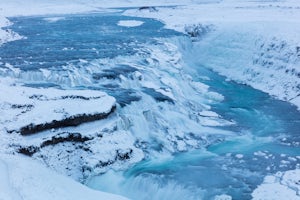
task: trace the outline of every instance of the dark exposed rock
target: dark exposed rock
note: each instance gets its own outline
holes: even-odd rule
[[[22,109],[22,112],[21,113],[23,114],[30,111],[34,108],[34,105],[30,104],[12,104],[11,107],[13,109]]]
[[[139,11],[148,10],[150,12],[157,12],[158,11],[157,8],[156,8],[152,6],[143,6],[139,8]]]
[[[104,161],[99,161],[99,163],[94,167],[101,167],[99,168],[104,167],[105,167],[114,163],[116,161],[108,160],[110,161],[102,162]]]
[[[66,132],[58,135],[54,136],[50,139],[44,141],[39,147],[37,146],[33,146],[19,147],[18,149],[18,153],[25,154],[23,155],[31,156],[39,151],[43,148],[47,146],[53,146],[60,143],[68,142],[79,143],[83,143],[90,140],[95,139],[92,137],[83,136],[79,133],[70,133]],[[82,145],[78,147],[86,151],[90,151],[88,148]]]
[[[68,96],[63,96],[59,98],[62,99],[78,99],[85,100],[98,99],[103,98],[101,96],[93,97],[87,97],[76,95],[66,95]]]
[[[19,153],[29,156],[31,156],[38,151],[39,151],[39,148],[34,146],[30,146],[26,147],[20,147],[18,150]]]
[[[20,131],[21,135],[28,135],[47,130],[54,128],[59,128],[72,126],[76,126],[86,122],[89,122],[104,119],[114,112],[117,106],[113,106],[110,111],[111,112],[105,113],[87,114],[83,114],[71,116],[61,120],[60,121],[54,120],[51,122],[43,124],[30,124],[26,126],[21,128]],[[16,130],[11,130],[13,131],[7,131],[9,132],[13,132]]]
[[[29,96],[29,99],[44,100],[47,100],[47,97],[44,95],[35,95],[37,94]]]
[[[101,96],[92,97],[88,97],[77,95],[68,95],[55,98],[47,98],[46,96],[42,95],[33,95],[28,98],[33,99],[34,99],[42,101],[57,100],[64,99],[62,100],[67,99],[77,99],[84,100],[99,99],[103,97]]]
[[[12,104],[11,107],[13,109],[30,109],[34,107],[33,105],[29,104],[23,104],[25,105],[21,104]]]
[[[300,56],[300,47],[298,45],[296,48],[296,53],[299,58]]]
[[[208,32],[212,31],[213,28],[212,25],[207,25],[197,24],[193,24],[195,25],[191,25],[185,26],[185,31],[189,36],[193,38],[197,37],[201,37],[208,33]]]
[[[130,159],[132,155],[133,151],[132,149],[129,149],[125,151],[121,150],[117,150],[116,152],[116,156],[115,156],[114,160],[100,161],[97,163],[95,167],[97,168],[100,167],[100,168],[108,166],[114,164],[117,160],[122,161]]]
[[[44,141],[41,145],[41,148],[51,145],[55,145],[59,143],[66,142],[77,142],[81,143],[85,142],[89,140],[90,140],[94,139],[89,137],[83,136],[79,133],[64,133],[59,135],[54,136],[49,140]]]
[[[130,159],[131,155],[132,155],[133,151],[131,148],[129,151],[123,152],[121,150],[117,150],[116,160],[126,160]]]

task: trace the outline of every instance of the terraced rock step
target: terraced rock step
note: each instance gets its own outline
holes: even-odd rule
[[[114,105],[108,113],[84,114],[75,115],[71,116],[58,121],[54,120],[48,123],[38,124],[30,124],[21,128],[20,128],[19,132],[23,135],[27,135],[36,133],[42,131],[54,128],[58,128],[72,126],[76,126],[86,122],[89,122],[104,119],[115,110],[115,106]]]
[[[60,143],[68,142],[77,143],[83,143],[90,140],[95,139],[92,137],[83,136],[79,133],[72,133],[64,132],[49,138],[45,138],[45,140],[38,146],[30,145],[32,146],[21,146],[18,148],[18,152],[25,155],[30,156],[31,156],[39,151],[40,151],[40,149],[45,147],[48,146],[52,146],[56,145]]]
[[[39,89],[20,86],[8,86],[4,84],[0,84],[0,93],[6,95],[1,95],[0,100],[0,107],[3,108],[0,118],[0,129],[4,129],[7,133],[18,132],[23,135],[27,135],[50,129],[60,128],[70,126],[76,126],[86,122],[89,122],[106,118],[110,114],[116,109],[116,102],[114,98],[103,92],[88,90],[61,90],[52,88],[46,89]]]

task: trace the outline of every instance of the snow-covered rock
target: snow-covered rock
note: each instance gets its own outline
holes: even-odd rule
[[[78,181],[83,181],[91,175],[105,172],[108,169],[114,169],[118,170],[129,166],[143,159],[144,156],[143,151],[135,147],[135,139],[129,132],[117,130],[118,117],[112,114],[116,108],[116,102],[114,98],[101,91],[81,90],[63,90],[52,88],[33,88],[16,85],[15,80],[2,78],[0,81],[0,93],[5,95],[0,95],[0,106],[1,110],[0,125],[0,133],[2,137],[0,144],[0,152],[11,154],[17,152],[35,158],[59,173],[68,175]]]
[[[0,46],[4,43],[20,39],[24,38],[23,37],[9,29],[4,29],[4,27],[6,27],[10,25],[11,25],[10,21],[6,18],[0,15]]]
[[[105,93],[99,91],[79,90],[60,90],[52,88],[44,89],[40,89],[18,86],[6,85],[1,82],[0,89],[0,93],[6,95],[1,95],[0,100],[1,114],[0,121],[1,129],[5,129],[8,132],[19,132],[23,135],[31,134],[45,130],[55,128],[59,128],[69,126],[75,126],[85,122],[93,121],[105,118],[115,110],[115,99]]]

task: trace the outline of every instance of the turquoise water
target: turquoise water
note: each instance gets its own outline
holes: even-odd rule
[[[296,107],[289,104],[275,99],[264,93],[242,84],[230,81],[208,69],[199,62],[196,55],[192,55],[193,51],[183,51],[183,62],[196,73],[191,74],[194,80],[200,81],[210,86],[210,90],[220,93],[225,97],[222,102],[211,104],[212,110],[235,124],[221,127],[216,127],[216,135],[210,135],[212,143],[205,145],[199,149],[168,155],[158,151],[155,157],[149,157],[126,171],[118,172],[111,171],[103,175],[92,178],[86,183],[92,188],[120,194],[136,199],[213,199],[215,195],[226,194],[231,196],[235,199],[251,199],[251,193],[266,175],[295,168],[300,161],[296,156],[300,156],[300,114]],[[66,70],[66,66],[84,67],[82,59],[90,65],[95,59],[124,57],[142,54],[140,49],[146,44],[159,45],[160,38],[182,37],[182,35],[174,31],[165,29],[162,23],[154,20],[120,16],[120,13],[105,14],[63,15],[60,20],[51,22],[47,20],[48,16],[10,18],[15,23],[11,28],[20,34],[27,37],[27,39],[8,43],[0,47],[0,67],[5,68],[5,64],[8,63],[24,71],[33,71],[41,69],[54,70],[58,72]],[[137,69],[127,65],[117,65],[110,68],[103,66],[104,70],[94,71],[91,78],[96,83],[92,86],[79,85],[75,87],[82,89],[86,88],[103,90],[114,96],[122,107],[134,101],[143,101],[139,94],[144,93],[153,97],[158,101],[170,100],[151,90],[142,89],[138,92],[133,89],[125,89],[119,85],[118,78],[120,74],[130,77]],[[129,28],[117,26],[118,20],[142,20],[144,24],[138,27]],[[61,84],[40,79],[35,84],[24,82],[33,87],[65,87]],[[233,131],[233,135],[226,137],[220,137],[217,133],[223,130]],[[109,84],[101,84],[103,76],[109,80]],[[202,79],[203,75],[210,79]],[[147,66],[146,61],[142,64]]]
[[[202,65],[195,59],[195,55],[185,55],[184,59],[186,64],[195,69],[197,73],[193,73],[193,78],[209,85],[211,90],[221,94],[225,97],[222,102],[212,105],[212,110],[219,114],[229,121],[234,121],[235,125],[219,128],[236,132],[235,136],[224,138],[220,138],[214,143],[209,145],[202,149],[188,152],[175,154],[173,157],[157,161],[157,159],[150,159],[138,164],[123,174],[126,179],[117,183],[120,185],[125,184],[124,188],[134,194],[128,197],[134,198],[134,195],[141,195],[140,193],[131,191],[128,187],[134,185],[139,190],[146,190],[143,185],[144,181],[154,184],[164,183],[159,186],[168,191],[168,198],[177,199],[186,198],[187,193],[191,195],[187,199],[213,199],[217,195],[225,194],[229,195],[234,199],[251,199],[251,193],[263,180],[266,175],[297,168],[300,162],[296,157],[300,155],[300,114],[296,107],[288,103],[275,99],[267,94],[252,88],[246,85],[237,83],[232,81],[227,81],[225,77],[219,75]],[[108,187],[108,191],[118,192],[122,194],[127,194],[123,190],[119,191]],[[108,179],[105,178],[93,181],[100,183]],[[160,199],[161,196],[153,195],[153,199]]]
[[[96,178],[89,183],[92,185],[100,185],[109,191],[126,195],[134,199],[148,190],[154,193],[158,191],[157,195],[144,197],[146,199],[213,199],[215,195],[228,194],[234,199],[251,199],[251,192],[263,181],[263,177],[270,174],[291,169],[295,169],[300,160],[295,157],[300,155],[299,141],[300,119],[300,115],[295,106],[282,101],[276,100],[265,93],[259,91],[245,85],[241,85],[230,81],[226,81],[225,78],[201,66],[198,71],[195,77],[199,77],[208,76],[210,80],[202,81],[211,86],[212,90],[219,92],[225,97],[224,101],[218,104],[213,104],[213,110],[227,119],[237,122],[233,125],[222,128],[233,131],[237,134],[226,139],[222,138],[217,142],[199,150],[176,154],[171,157],[160,159],[156,158],[143,161],[127,171],[122,175],[104,176]],[[107,180],[115,181],[116,186],[112,188],[108,186],[103,186]],[[123,179],[110,179],[115,176],[125,178]],[[288,164],[283,164],[283,160],[288,162]],[[156,187],[152,188],[153,185],[157,185]],[[165,192],[168,196],[164,196]]]

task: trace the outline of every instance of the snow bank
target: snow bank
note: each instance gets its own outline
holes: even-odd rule
[[[195,45],[197,57],[203,65],[212,69],[229,78],[242,83],[250,85],[255,88],[268,93],[282,100],[288,101],[294,104],[300,108],[299,98],[300,92],[300,70],[298,66],[300,65],[300,49],[299,51],[300,41],[293,40],[289,37],[275,37],[277,24],[257,22],[256,24],[249,24],[247,23],[235,25],[228,25],[219,29],[219,30],[210,34],[205,37]],[[258,30],[263,26],[267,29],[265,33]],[[292,30],[294,24],[285,24]]]
[[[48,200],[58,199],[73,200],[80,199],[93,200],[105,199],[116,200],[125,200],[126,198],[120,196],[93,190],[67,177],[58,174],[43,166],[30,158],[22,156],[12,155],[6,155],[0,154],[0,199],[7,200],[37,200],[41,199]]]
[[[254,200],[264,199],[265,200],[283,200],[281,199],[299,200],[300,198],[300,169],[295,169],[297,170],[292,170],[284,172],[279,172],[276,174],[265,177],[264,182],[253,191],[252,196]]]
[[[233,23],[262,22],[260,21],[269,22],[292,22],[299,23],[299,19],[300,15],[299,10],[300,2],[291,0],[281,1],[249,1],[233,0],[231,1],[207,1],[205,4],[202,0],[196,3],[187,3],[183,6],[171,7],[158,7],[155,12],[152,12],[148,9],[134,9],[128,10],[124,13],[125,15],[159,19],[165,23],[167,28],[174,29],[178,31],[185,32],[186,25],[200,24],[210,24],[221,25],[225,23]],[[278,30],[282,27],[278,24]],[[296,33],[296,30],[292,32]],[[283,34],[287,34],[284,31]]]
[[[0,3],[1,13],[5,16],[30,15],[58,14],[64,14],[79,13],[96,11],[97,12],[108,12],[113,11],[109,8],[134,7],[160,6],[173,5],[181,5],[194,2],[192,0],[186,0],[183,4],[182,0],[163,0],[165,1],[157,0],[150,1],[144,0],[103,0],[99,1],[91,0],[62,0],[58,1],[48,0],[41,1],[31,0],[24,1],[16,0],[12,0],[8,1],[1,1]],[[211,1],[215,2],[219,0],[198,0],[198,2],[206,2]]]

